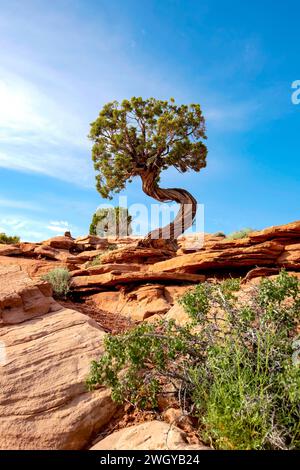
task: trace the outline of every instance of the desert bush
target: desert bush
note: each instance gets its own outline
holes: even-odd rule
[[[182,304],[191,318],[191,322],[183,327],[176,325],[174,321],[142,324],[124,334],[106,337],[104,354],[99,361],[93,361],[87,383],[91,390],[99,384],[111,387],[113,399],[119,403],[127,401],[141,407],[157,407],[157,396],[164,391],[164,384],[171,382],[177,391],[178,402],[185,412],[197,417],[199,421],[199,433],[202,439],[219,449],[300,449],[300,367],[293,359],[293,340],[300,314],[299,280],[282,271],[276,280],[263,279],[258,287],[254,287],[248,300],[237,300],[238,280],[234,279],[217,284],[204,283],[183,295]]]
[[[102,263],[102,256],[106,254],[107,252],[116,250],[118,248],[117,244],[110,243],[112,244],[109,244],[102,254],[98,255],[90,261],[87,264],[88,267],[92,266],[96,266]]]
[[[232,240],[245,238],[249,236],[249,234],[253,232],[255,230],[251,228],[245,228],[238,231],[230,233],[232,234],[227,235],[227,239]]]
[[[55,268],[46,274],[41,277],[44,280],[48,282],[52,285],[54,296],[57,298],[66,298],[69,291],[70,281],[71,276],[69,272],[66,268]]]
[[[211,236],[216,237],[223,237],[225,238],[226,236],[224,232],[220,231],[216,232]]]
[[[9,236],[4,233],[0,233],[0,244],[15,244],[20,242],[20,237],[18,236]]]

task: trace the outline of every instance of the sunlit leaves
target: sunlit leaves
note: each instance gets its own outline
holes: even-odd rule
[[[158,100],[151,98],[144,100],[139,97],[134,97],[129,100],[123,100],[120,104],[116,101],[105,104],[97,118],[91,125],[89,137],[94,143],[92,151],[92,156],[97,174],[97,188],[103,197],[111,197],[112,193],[122,190],[131,177],[139,175],[146,171],[152,171],[158,178],[161,171],[171,166],[182,172],[190,170],[198,171],[206,165],[207,150],[203,141],[206,139],[204,118],[199,104],[183,105],[176,105],[173,98],[168,101]]]

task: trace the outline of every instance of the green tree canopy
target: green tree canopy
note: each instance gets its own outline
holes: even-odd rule
[[[138,176],[142,179],[143,192],[161,202],[176,201],[182,205],[191,204],[192,224],[196,211],[196,200],[185,190],[176,188],[164,189],[158,186],[161,171],[173,166],[179,171],[183,173],[189,170],[199,171],[206,166],[207,149],[204,143],[206,138],[205,129],[205,121],[199,104],[181,105],[176,105],[173,99],[166,101],[150,98],[145,100],[134,97],[120,103],[116,101],[108,103],[101,110],[98,117],[91,125],[89,137],[93,140],[92,156],[96,172],[97,189],[104,198],[111,198],[113,194],[118,192],[125,188],[127,182],[131,182],[133,177]],[[168,228],[171,228],[170,239],[178,236],[182,231],[183,206],[182,206],[175,220]]]
[[[102,237],[111,236],[126,236],[131,234],[132,232],[131,224],[132,218],[129,214],[127,208],[119,207],[115,207],[113,208],[102,208],[98,210],[93,214],[92,221],[90,225],[89,233],[92,235],[97,235]]]

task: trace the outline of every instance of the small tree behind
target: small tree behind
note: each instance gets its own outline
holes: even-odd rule
[[[20,242],[20,237],[18,236],[9,236],[2,232],[1,234],[0,232],[0,244],[15,244]]]
[[[116,236],[118,237],[131,235],[132,231],[131,224],[132,218],[129,214],[127,208],[119,207],[112,208],[104,208],[100,209],[93,214],[92,221],[90,225],[89,233],[92,235],[97,235],[102,237],[111,236]]]

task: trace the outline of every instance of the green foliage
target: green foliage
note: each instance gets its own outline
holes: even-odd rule
[[[89,233],[92,235],[96,235],[101,237],[112,236],[126,236],[131,234],[132,232],[131,224],[132,218],[129,214],[127,208],[117,207],[112,208],[103,208],[94,213],[90,227]]]
[[[15,244],[20,242],[20,237],[16,236],[9,236],[4,233],[0,233],[0,244]]]
[[[99,361],[93,361],[87,383],[91,390],[99,384],[112,387],[112,398],[118,402],[128,401],[142,407],[156,407],[158,394],[163,393],[165,383],[171,382],[177,390],[179,403],[187,412],[199,418],[199,434],[217,449],[300,449],[300,366],[292,361],[293,339],[300,316],[300,293],[298,280],[283,271],[275,280],[263,279],[258,287],[252,287],[251,297],[238,296],[239,280],[231,279],[215,284],[204,283],[183,295],[182,304],[191,318],[191,323],[183,327],[176,325],[174,321],[140,325],[124,334],[106,337],[104,354]]]
[[[206,159],[207,149],[203,142],[206,138],[205,131],[205,123],[200,106],[196,104],[186,105],[176,105],[173,99],[169,101],[158,100],[151,98],[144,100],[140,97],[134,97],[129,100],[124,100],[120,103],[116,101],[108,103],[101,110],[98,117],[91,125],[89,137],[94,143],[92,153],[95,169],[98,173],[96,177],[98,190],[103,197],[110,198],[113,192],[120,192],[125,186],[127,181],[131,181],[134,176],[139,176],[143,173],[150,172],[158,179],[161,171],[173,165],[179,172],[185,172],[190,169],[197,171],[206,166]]]
[[[224,232],[220,231],[217,232],[212,235],[215,237],[223,237],[225,238],[226,236]]]
[[[64,268],[56,268],[43,275],[41,278],[51,284],[53,289],[54,295],[57,298],[66,298],[69,291],[70,282],[71,276],[68,270]]]
[[[240,239],[248,237],[250,233],[251,233],[255,230],[251,228],[245,228],[238,231],[232,233],[227,236],[227,239],[232,240]]]
[[[96,266],[102,263],[102,256],[106,254],[107,252],[117,250],[115,249],[119,249],[118,248],[117,244],[111,244],[113,243],[109,244],[108,245],[105,251],[100,255],[98,255],[92,260],[87,263],[87,266]]]

